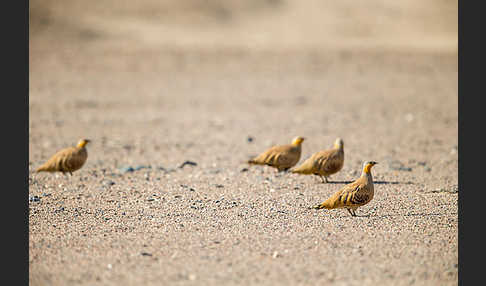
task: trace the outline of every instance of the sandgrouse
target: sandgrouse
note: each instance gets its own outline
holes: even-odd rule
[[[337,138],[334,143],[334,147],[332,149],[324,150],[315,153],[300,165],[291,170],[292,173],[305,174],[312,174],[320,176],[323,183],[328,181],[328,176],[329,176],[338,172],[342,169],[344,161],[344,144],[342,138]]]
[[[298,136],[293,139],[292,144],[284,145],[280,145],[274,146],[268,149],[264,152],[252,159],[248,161],[249,164],[266,165],[274,167],[278,169],[278,171],[285,171],[296,165],[300,159],[301,153],[301,146],[305,138]]]
[[[370,161],[366,161],[363,166],[362,174],[358,179],[351,183],[346,185],[322,203],[313,207],[315,209],[327,209],[346,208],[352,216],[356,216],[356,209],[370,202],[374,195],[374,190],[373,181],[371,173],[371,168],[378,162]]]
[[[64,175],[67,171],[71,175],[75,171],[81,168],[87,160],[88,154],[86,149],[86,145],[91,141],[87,139],[81,139],[75,147],[71,147],[65,148],[59,151],[51,157],[51,158],[38,168],[37,167],[36,172],[62,172]]]

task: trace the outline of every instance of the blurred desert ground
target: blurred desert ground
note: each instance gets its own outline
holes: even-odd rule
[[[110,44],[119,48],[133,49],[137,48],[160,49],[166,48],[221,49],[229,48],[254,51],[265,50],[271,51],[288,50],[323,50],[332,49],[359,50],[373,50],[415,52],[450,53],[457,52],[457,1],[444,0],[424,1],[316,1],[252,0],[245,1],[231,0],[226,1],[206,0],[182,1],[143,1],[135,3],[131,1],[36,1],[30,1],[30,36],[32,53],[41,48],[45,40],[67,41],[73,43]]]
[[[83,1],[30,0],[29,41],[29,195],[40,197],[40,201],[29,202],[29,280],[31,285],[156,285],[162,284],[235,285],[318,285],[457,285],[457,102],[458,2],[445,0],[343,1],[228,0],[160,1],[87,0]],[[363,160],[378,160],[373,175],[377,181],[375,199],[361,211],[371,216],[352,219],[344,212],[310,212],[306,208],[322,200],[343,184],[318,184],[315,177],[276,174],[267,168],[253,168],[241,173],[245,160],[272,145],[289,142],[297,134],[306,137],[301,161],[314,152],[330,146],[338,135],[344,139],[346,156],[344,169],[332,179],[341,182],[357,178]],[[33,174],[33,170],[56,150],[74,144],[80,137],[91,138],[88,162],[71,178],[50,174]],[[158,169],[176,167],[187,159],[199,165],[165,173]],[[121,173],[122,166],[151,166],[135,173]]]

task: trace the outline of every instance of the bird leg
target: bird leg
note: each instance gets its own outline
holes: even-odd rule
[[[350,208],[346,208],[347,210],[351,215],[351,216],[355,216],[355,213],[354,215]]]
[[[321,183],[328,183],[328,180],[326,176],[319,175],[321,179]]]

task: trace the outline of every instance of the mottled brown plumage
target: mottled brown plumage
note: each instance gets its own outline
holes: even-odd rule
[[[63,149],[59,151],[55,154],[46,162],[38,168],[37,167],[36,172],[61,172],[64,174],[67,172],[71,174],[75,171],[81,168],[87,160],[88,154],[86,149],[86,145],[91,141],[87,139],[81,139],[75,147],[70,147]]]
[[[319,176],[323,182],[328,182],[328,176],[336,173],[342,169],[344,161],[344,144],[342,138],[337,138],[334,143],[334,147],[332,149],[324,150],[315,153],[300,165],[291,170],[292,173],[305,174],[307,175],[312,174]]]
[[[284,145],[280,145],[274,146],[252,159],[248,161],[249,164],[266,165],[271,166],[276,168],[280,171],[284,171],[296,165],[300,159],[301,153],[301,145],[305,138],[298,136],[293,139],[292,144]]]
[[[356,216],[356,209],[370,202],[374,195],[374,190],[373,181],[371,173],[371,168],[377,163],[373,161],[366,161],[363,166],[363,170],[360,178],[351,183],[346,185],[321,204],[314,206],[315,209],[327,209],[346,208],[352,216]]]

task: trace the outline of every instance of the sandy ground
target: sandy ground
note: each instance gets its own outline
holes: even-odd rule
[[[146,1],[136,6],[130,1],[31,1],[29,123],[29,285],[458,285],[458,222],[457,1],[337,1]],[[269,167],[249,166],[244,161],[275,144],[287,144],[295,135],[305,136],[301,162],[315,152],[330,147],[338,135],[345,142],[345,163],[342,171],[331,177],[332,183],[322,184],[318,177],[277,172]],[[375,198],[352,218],[345,210],[318,211],[308,209],[359,176],[364,160],[374,160]],[[76,143],[79,138],[90,138],[88,163],[72,176],[31,172],[59,149]],[[187,160],[197,164],[180,167]]]

